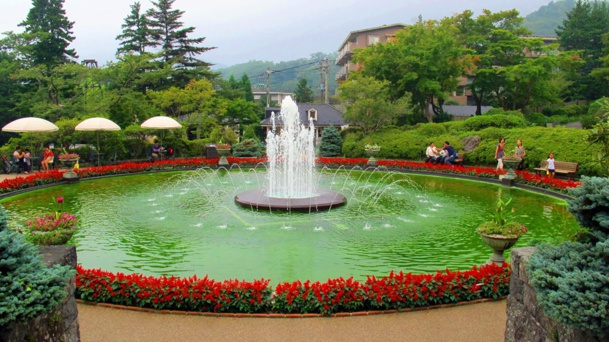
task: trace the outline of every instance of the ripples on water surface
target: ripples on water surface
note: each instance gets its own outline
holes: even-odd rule
[[[531,232],[519,240],[518,246],[524,246],[535,240],[547,240],[565,235],[578,224],[567,211],[563,201],[529,192],[476,182],[434,177],[397,174],[326,171],[320,181],[335,190],[340,189],[350,199],[347,206],[320,213],[282,213],[258,212],[236,206],[233,202],[235,193],[257,187],[264,182],[264,174],[248,172],[209,172],[200,170],[196,172],[150,174],[102,179],[43,189],[5,199],[1,202],[8,210],[13,225],[23,225],[28,218],[52,211],[52,197],[64,197],[66,201],[64,209],[77,215],[81,221],[81,228],[72,241],[77,247],[79,261],[84,267],[150,275],[203,276],[207,274],[214,279],[270,279],[274,282],[310,279],[323,281],[340,276],[364,280],[367,275],[386,275],[392,270],[420,273],[446,269],[469,269],[472,265],[485,263],[491,251],[481,241],[474,229],[488,219],[498,195],[513,199],[512,203]]]

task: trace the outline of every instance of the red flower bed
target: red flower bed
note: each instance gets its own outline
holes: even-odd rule
[[[172,159],[154,162],[131,162],[108,166],[83,168],[75,171],[82,177],[90,177],[141,172],[159,170],[171,170],[190,169],[208,166],[213,166],[218,163],[218,159],[194,158],[186,158],[182,159]],[[504,173],[489,167],[470,167],[442,165],[401,160],[377,160],[377,165],[392,168],[459,174],[487,178],[495,178]],[[4,193],[39,185],[60,182],[64,171],[53,170],[48,172],[10,179],[0,182],[0,193]],[[568,180],[562,180],[534,174],[527,171],[517,171],[517,182],[560,191],[579,186],[581,183]],[[338,158],[320,157],[317,162],[330,166],[358,166],[366,168],[367,158]],[[228,157],[229,164],[237,164],[243,166],[255,166],[260,163],[266,162],[266,158],[248,158]]]
[[[274,290],[269,285],[269,280],[242,281],[230,280],[219,282],[206,278],[200,279],[195,276],[188,278],[164,277],[152,277],[135,274],[128,275],[97,270],[87,270],[78,265],[76,280],[76,297],[87,301],[100,302],[157,309],[214,312],[252,313],[263,312],[288,313],[312,313],[331,314],[336,312],[401,309],[487,298],[497,299],[508,294],[511,269],[505,262],[502,266],[492,265],[475,266],[471,270],[418,275],[391,272],[389,276],[381,278],[370,277],[363,283],[350,279],[331,279],[326,282],[287,282],[277,285]]]

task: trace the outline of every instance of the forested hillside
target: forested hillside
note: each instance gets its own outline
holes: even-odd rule
[[[296,60],[279,62],[261,61],[255,60],[245,63],[235,65],[225,68],[219,70],[225,79],[229,79],[231,75],[238,79],[240,79],[244,73],[248,76],[254,89],[266,89],[266,69],[269,68],[273,71],[270,76],[270,90],[275,91],[294,92],[297,87],[299,79],[306,78],[308,86],[313,90],[313,95],[317,98],[320,94],[321,70],[321,61],[326,57],[329,62],[329,93],[334,94],[337,87],[335,79],[335,75],[339,68],[334,64],[337,54],[336,52],[327,54],[320,52],[312,54],[309,58],[303,58]]]
[[[559,0],[557,1],[552,1],[547,5],[542,6],[536,11],[531,13],[524,18],[523,25],[525,27],[532,31],[534,35],[545,36],[556,36],[555,30],[562,22],[566,17],[566,13],[575,7],[576,0]]]

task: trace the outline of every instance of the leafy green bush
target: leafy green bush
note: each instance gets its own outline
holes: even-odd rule
[[[527,271],[536,290],[539,303],[547,315],[568,326],[590,332],[599,337],[606,336],[609,332],[609,320],[607,316],[609,305],[609,239],[594,245],[568,242],[558,246],[546,245],[539,246],[537,251],[530,257],[527,266]]]
[[[340,134],[336,128],[331,126],[322,131],[321,139],[321,143],[319,147],[319,156],[324,157],[333,157],[341,155],[342,148],[342,144],[343,140]]]
[[[259,157],[262,153],[262,148],[261,144],[257,141],[253,139],[247,139],[239,143],[232,146],[232,150],[233,156],[238,157]]]
[[[527,125],[524,119],[520,117],[513,115],[485,115],[483,116],[475,116],[468,119],[464,121],[464,129],[468,131],[476,131],[481,130],[485,128],[491,127],[506,128],[511,128],[526,127]]]
[[[48,269],[41,259],[38,250],[34,245],[27,243],[22,235],[8,229],[4,208],[0,208],[0,327],[14,321],[28,319],[53,310],[67,295],[66,287],[73,272],[70,268],[57,265]]]
[[[526,121],[531,124],[535,126],[541,126],[545,127],[546,125],[547,117],[540,113],[528,113],[524,115]]]

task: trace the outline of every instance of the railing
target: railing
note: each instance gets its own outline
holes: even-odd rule
[[[348,66],[346,65],[345,65],[337,72],[335,76],[335,80],[339,81],[340,80],[346,80],[349,72]]]
[[[347,43],[339,53],[336,59],[336,64],[339,65],[344,64],[345,61],[349,60],[351,56],[354,52],[354,48],[355,44],[350,42],[348,43]]]

